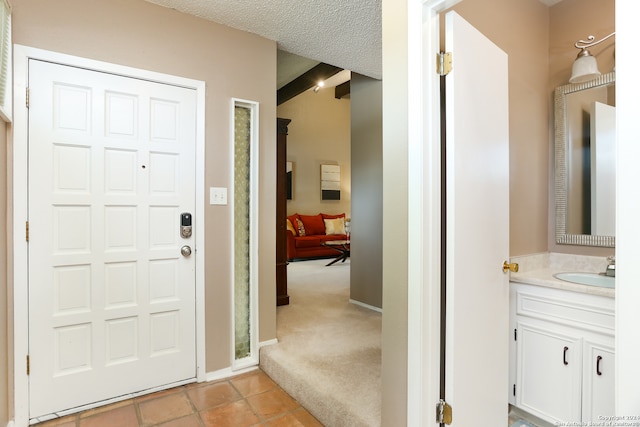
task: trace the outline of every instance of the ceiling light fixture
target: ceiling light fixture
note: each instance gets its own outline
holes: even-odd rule
[[[575,43],[575,47],[581,50],[573,64],[571,77],[569,81],[571,83],[580,83],[594,79],[601,75],[600,71],[598,69],[596,58],[589,52],[587,48],[594,46],[606,40],[616,34],[614,32],[597,41],[593,35],[588,36],[587,40],[580,40]]]
[[[314,93],[318,93],[321,88],[324,87],[325,84],[324,81],[320,81],[315,87],[314,90],[313,88]]]

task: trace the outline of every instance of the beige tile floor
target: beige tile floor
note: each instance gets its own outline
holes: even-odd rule
[[[285,392],[262,371],[258,370],[223,381],[187,385],[128,400],[35,425],[39,427],[147,427],[155,426],[172,427],[248,427],[252,426],[277,427],[293,427],[298,426],[323,427],[318,421]]]

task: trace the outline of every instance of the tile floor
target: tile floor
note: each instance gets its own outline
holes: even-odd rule
[[[250,427],[293,427],[298,426],[323,427],[318,421],[285,392],[262,371],[257,370],[230,379],[214,382],[187,385],[128,400],[57,419],[36,424],[37,427],[148,427],[152,426],[173,427]]]

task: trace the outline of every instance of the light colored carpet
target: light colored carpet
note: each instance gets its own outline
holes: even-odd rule
[[[380,426],[381,396],[381,313],[349,303],[349,278],[350,260],[326,267],[328,260],[290,262],[288,269],[288,292],[291,304],[277,308],[277,330],[278,344],[262,347],[260,355],[260,365],[263,370],[323,424],[328,427]]]

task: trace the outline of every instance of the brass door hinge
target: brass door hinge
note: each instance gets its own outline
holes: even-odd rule
[[[436,71],[438,75],[442,76],[446,76],[452,69],[452,54],[449,52],[441,52],[436,54],[436,65],[437,69]]]
[[[25,226],[25,238],[28,243],[29,240],[29,221],[26,221]]]
[[[27,375],[30,375],[30,357],[28,354],[26,357],[26,369]]]
[[[29,107],[30,95],[30,91],[28,87],[26,89],[26,98],[25,102],[27,110]]]
[[[440,424],[444,424],[449,425],[452,423],[452,409],[450,405],[446,403],[442,398],[437,404],[436,411],[436,422]]]

